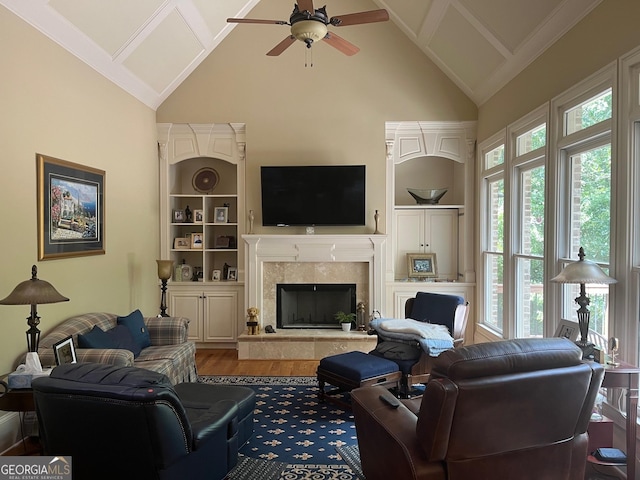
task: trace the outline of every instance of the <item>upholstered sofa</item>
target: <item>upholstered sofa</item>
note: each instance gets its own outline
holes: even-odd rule
[[[195,362],[195,344],[187,339],[189,319],[179,317],[144,317],[137,311],[126,317],[119,317],[115,314],[100,312],[82,314],[65,320],[41,338],[38,351],[40,361],[44,367],[56,365],[53,346],[68,337],[72,337],[78,363],[100,363],[121,366],[133,366],[143,368],[166,375],[174,385],[183,382],[193,382],[197,380],[197,374]],[[80,348],[82,343],[78,339],[79,335],[86,336],[96,327],[105,332],[112,331],[118,324],[118,318],[124,319],[132,316],[137,312],[146,328],[150,345],[141,349],[139,354],[135,357],[133,351],[123,348]]]

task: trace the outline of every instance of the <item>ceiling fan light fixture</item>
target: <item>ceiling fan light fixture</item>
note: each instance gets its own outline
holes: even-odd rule
[[[310,48],[312,43],[323,39],[326,35],[328,30],[325,24],[315,20],[301,20],[291,26],[291,33],[296,39],[306,43],[308,48]]]

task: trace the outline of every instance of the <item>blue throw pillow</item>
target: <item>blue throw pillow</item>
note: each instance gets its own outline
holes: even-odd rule
[[[86,334],[78,334],[78,344],[79,348],[101,349],[126,349],[132,351],[134,358],[140,354],[141,350],[133,338],[129,330],[126,326],[120,325],[105,332],[96,325],[91,331]]]
[[[143,316],[139,309],[126,316],[126,317],[117,317],[117,324],[126,326],[132,334],[134,340],[141,349],[151,346],[150,336],[146,327]]]
[[[117,346],[112,348],[128,349],[134,353],[134,359],[138,357],[142,349],[140,347],[134,339],[130,331],[126,326],[122,325],[118,325],[112,329],[105,332],[112,340]]]
[[[110,336],[96,325],[94,325],[93,329],[89,332],[85,334],[79,334],[77,339],[79,348],[115,348],[114,343]]]

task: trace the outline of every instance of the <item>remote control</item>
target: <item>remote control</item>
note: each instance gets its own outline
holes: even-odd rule
[[[383,402],[388,404],[390,407],[394,408],[394,409],[399,407],[400,403],[398,399],[390,394],[386,395],[382,394],[379,397]]]

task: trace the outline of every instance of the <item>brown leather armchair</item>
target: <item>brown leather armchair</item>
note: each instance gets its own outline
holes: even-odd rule
[[[367,480],[396,478],[409,479],[499,479],[538,480],[583,479],[588,447],[587,426],[604,373],[603,366],[593,362],[582,362],[582,351],[565,338],[523,339],[479,344],[446,351],[436,358],[422,399],[402,401],[398,408],[391,407],[379,398],[387,392],[381,387],[365,387],[353,390],[351,394],[362,467]]]

